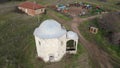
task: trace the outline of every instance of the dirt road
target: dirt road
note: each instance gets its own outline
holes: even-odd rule
[[[108,54],[101,49],[95,44],[90,42],[84,38],[78,28],[78,27],[80,24],[81,23],[84,21],[96,18],[97,17],[101,16],[102,15],[97,15],[86,18],[75,17],[74,16],[72,21],[66,21],[57,17],[53,14],[50,14],[50,15],[63,24],[67,24],[69,27],[70,25],[73,31],[78,33],[80,42],[82,43],[88,52],[89,55],[92,60],[95,67],[96,68],[113,68],[112,64],[110,62],[111,59]]]
[[[99,16],[99,15],[95,16],[92,16],[87,18],[83,18],[82,20],[82,18],[74,17],[72,21],[71,22],[71,26],[72,30],[78,33],[80,41],[84,46],[87,50],[89,55],[93,61],[96,67],[99,68],[113,68],[113,67],[110,62],[110,58],[107,53],[102,50],[96,45],[86,40],[81,34],[78,28],[78,25],[80,25],[80,23],[87,20],[92,19]]]

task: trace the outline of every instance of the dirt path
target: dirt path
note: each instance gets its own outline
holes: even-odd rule
[[[97,16],[93,16],[86,18],[82,18],[74,17],[74,18],[71,23],[71,26],[72,30],[78,33],[80,41],[84,46],[87,50],[89,55],[96,65],[97,68],[100,68],[98,67],[103,68],[113,68],[113,67],[110,62],[110,58],[107,53],[102,50],[96,45],[86,40],[81,34],[78,28],[78,26],[81,22],[91,19],[95,18],[101,15],[95,15]]]
[[[70,22],[69,21],[66,21],[61,18],[57,17],[55,14],[49,11],[48,14],[50,16],[54,19],[61,23],[61,24],[68,25],[70,26]],[[79,58],[79,60],[75,62],[78,62],[78,64],[82,64],[82,65],[80,65],[80,68],[91,68],[89,67],[89,63],[88,63],[89,61],[88,62],[83,62],[82,59],[84,60],[89,59],[85,57],[88,56],[88,55]],[[56,64],[51,65],[44,68],[54,68],[54,66],[56,66],[56,65],[62,68],[60,65],[56,63]],[[71,61],[67,61],[67,63]],[[64,59],[65,61],[66,59]],[[81,61],[82,61],[82,62]],[[82,67],[81,67],[82,66]],[[64,68],[64,67],[63,67]],[[78,68],[79,68],[79,67]]]
[[[113,68],[112,64],[110,62],[111,59],[106,52],[105,52],[96,45],[90,42],[83,37],[78,28],[78,27],[80,24],[81,23],[84,21],[96,18],[97,17],[101,16],[102,15],[97,15],[86,18],[73,17],[73,20],[71,21],[67,21],[67,22],[55,16],[53,15],[55,14],[49,14],[51,15],[57,20],[60,22],[62,22],[62,25],[64,23],[65,25],[65,23],[70,26],[71,26],[71,27],[73,31],[78,33],[80,41],[84,46],[87,50],[89,55],[93,61],[94,64],[96,68]]]

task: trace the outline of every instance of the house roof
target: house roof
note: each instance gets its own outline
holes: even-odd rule
[[[58,38],[64,35],[65,33],[66,35],[66,30],[60,26],[62,25],[60,24],[56,21],[52,19],[50,19],[48,20],[43,21],[39,27],[35,29],[34,34],[36,36],[42,39],[49,39],[54,38]]]
[[[44,7],[38,4],[31,2],[30,2],[26,1],[28,2],[24,2],[20,4],[19,3],[19,7],[21,7],[31,9],[35,10],[38,9],[44,8]]]

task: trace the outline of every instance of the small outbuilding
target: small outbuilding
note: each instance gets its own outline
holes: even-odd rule
[[[63,56],[67,53],[71,54],[75,54],[77,53],[78,37],[77,33],[76,33],[72,31],[67,31],[64,26],[60,26],[62,25],[60,24],[56,21],[52,19],[47,20],[43,21],[39,27],[35,29],[34,33],[35,39],[36,44],[37,56],[44,60],[46,62],[56,62],[61,60]]]
[[[90,27],[89,30],[91,33],[96,34],[98,33],[98,28],[94,27]]]
[[[18,9],[28,14],[29,15],[33,16],[38,15],[45,12],[45,7],[42,6],[38,4],[31,2],[30,2],[26,1],[28,2],[24,2],[18,5]]]

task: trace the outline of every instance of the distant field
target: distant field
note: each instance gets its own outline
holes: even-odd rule
[[[119,9],[120,5],[116,5],[116,3],[120,3],[120,0],[107,0],[105,1],[107,2],[103,2],[106,0],[29,0],[30,1],[34,1],[32,2],[36,1],[38,3],[45,5],[52,5],[50,4],[54,5],[52,4],[57,4],[61,3],[64,4],[78,2],[86,2],[91,4],[103,6],[103,7],[108,9],[109,10],[120,11],[120,7]]]

